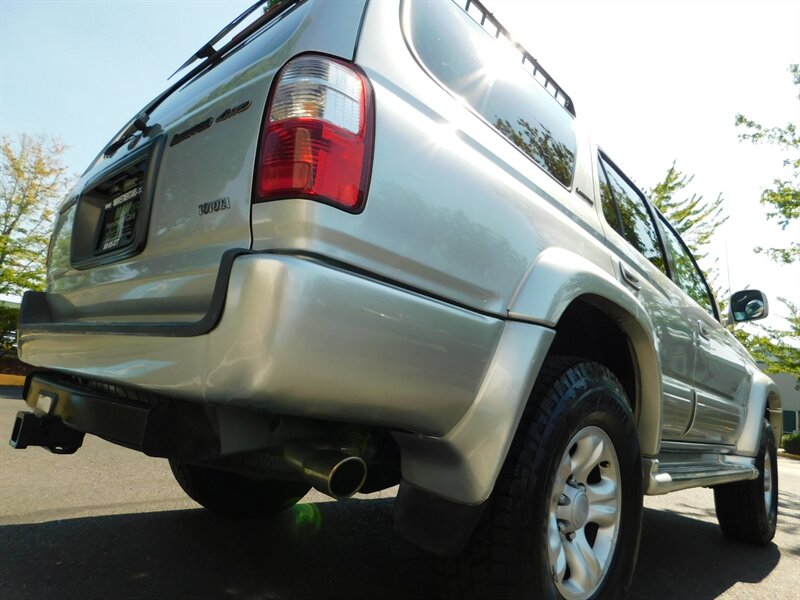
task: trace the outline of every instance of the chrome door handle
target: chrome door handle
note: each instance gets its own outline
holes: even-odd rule
[[[699,338],[701,338],[705,340],[710,341],[710,334],[706,326],[699,320],[697,323],[697,329]]]
[[[639,278],[628,268],[623,264],[625,263],[620,262],[620,269],[623,280],[632,288],[638,291],[641,289],[641,283]]]

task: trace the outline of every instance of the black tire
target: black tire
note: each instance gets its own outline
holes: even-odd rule
[[[259,517],[275,515],[297,503],[309,491],[310,486],[301,482],[271,480],[267,481],[251,479],[243,475],[170,460],[170,466],[177,482],[190,498],[212,512],[231,517]]]
[[[557,357],[547,360],[541,371],[488,505],[476,530],[461,555],[442,563],[445,595],[450,598],[564,598],[555,580],[548,551],[548,526],[554,522],[551,512],[557,466],[566,458],[567,445],[588,429],[601,429],[611,442],[618,460],[621,491],[617,497],[620,508],[615,542],[607,553],[606,568],[594,590],[588,589],[587,598],[623,598],[628,594],[638,552],[642,515],[642,475],[640,451],[632,412],[623,389],[614,375],[603,365],[574,358]],[[563,587],[568,578],[565,573],[559,583]]]
[[[760,545],[765,545],[773,539],[776,531],[778,504],[778,484],[777,451],[772,428],[766,419],[763,424],[759,451],[755,461],[760,475],[757,479],[721,485],[714,487],[714,496],[717,518],[723,533],[728,539]],[[765,476],[770,477],[767,481],[771,483],[769,504],[766,499]]]

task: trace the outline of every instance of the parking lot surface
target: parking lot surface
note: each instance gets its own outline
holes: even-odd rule
[[[15,413],[24,407],[17,388],[0,388],[0,529],[0,599],[81,598],[216,598],[249,599],[318,598],[322,599],[429,598],[438,596],[434,558],[401,540],[392,529],[393,490],[337,502],[312,492],[296,507],[272,520],[238,521],[214,517],[189,500],[174,481],[165,460],[150,458],[87,435],[84,447],[72,456],[56,456],[36,447],[19,452],[6,445]],[[712,492],[706,488],[646,499],[642,540],[632,597],[642,599],[800,599],[800,462],[779,458],[780,512],[777,535],[773,543],[761,549],[727,541],[716,526]]]

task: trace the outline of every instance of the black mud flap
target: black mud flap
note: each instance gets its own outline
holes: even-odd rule
[[[394,509],[395,528],[402,537],[415,545],[436,555],[444,557],[454,557],[462,550],[478,523],[487,503],[476,505],[466,505],[455,502],[416,487],[405,481],[401,481]]]

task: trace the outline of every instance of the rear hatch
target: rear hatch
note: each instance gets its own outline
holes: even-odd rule
[[[283,2],[274,16],[258,30],[234,44],[221,59],[212,61],[159,101],[139,125],[131,127],[124,143],[111,143],[82,176],[59,214],[48,260],[48,308],[56,322],[182,322],[199,320],[209,307],[222,256],[227,250],[251,247],[251,199],[256,155],[266,102],[275,73],[293,56],[306,52],[320,52],[352,61],[365,0]]]

